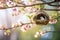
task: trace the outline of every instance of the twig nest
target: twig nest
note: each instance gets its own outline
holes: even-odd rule
[[[49,21],[49,16],[44,12],[40,12],[40,13],[34,16],[33,19],[37,25],[38,24],[47,25]]]

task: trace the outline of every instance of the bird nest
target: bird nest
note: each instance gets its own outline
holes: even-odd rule
[[[41,24],[45,25],[48,24],[49,20],[49,18],[48,14],[47,14],[44,12],[40,12],[40,13],[34,16],[33,20],[34,20],[36,24]]]

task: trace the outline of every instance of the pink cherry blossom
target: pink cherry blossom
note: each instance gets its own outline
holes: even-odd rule
[[[14,16],[18,16],[19,14],[18,8],[14,8],[12,9],[13,11]]]
[[[55,24],[57,21],[57,19],[51,19],[49,22],[49,24]]]
[[[50,22],[49,20],[49,24],[55,24],[57,21],[57,19],[55,19],[51,16],[49,16]]]
[[[12,7],[16,5],[16,4],[11,1],[9,1],[5,3],[9,6],[7,7]]]

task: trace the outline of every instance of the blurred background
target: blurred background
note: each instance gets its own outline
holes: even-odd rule
[[[35,6],[31,6],[31,7],[16,7],[21,5],[22,6],[22,5],[32,5],[32,4],[40,3],[41,2],[42,3],[42,1],[39,0],[0,0],[0,3],[1,5],[0,5],[0,40],[60,40],[60,18],[58,18],[58,16],[60,16],[60,11],[49,11],[49,10],[42,10],[47,13],[46,14],[48,14],[49,18],[51,17],[51,19],[53,18],[56,18],[56,19],[53,19],[53,21],[52,20],[49,20],[49,23],[47,25],[41,25],[41,24],[38,25],[38,24],[35,23],[35,24],[32,24],[31,22],[32,22],[32,20],[34,16],[40,13],[42,7],[42,9],[59,9],[59,7],[54,7],[54,6],[51,6],[47,4],[44,4],[44,5],[35,5]],[[42,0],[46,2],[50,2],[54,0]],[[60,4],[57,2],[53,4]],[[48,31],[48,32],[45,32],[45,31]],[[54,32],[55,30],[56,32]],[[16,6],[16,5],[18,5]],[[56,20],[54,21],[54,20]],[[19,3],[20,3],[20,4]],[[15,7],[14,6],[15,6]],[[43,14],[44,14],[44,13]],[[57,18],[56,17],[57,17]],[[33,20],[34,21],[34,20]],[[34,22],[33,23],[34,23]],[[30,24],[29,23],[30,23]]]

